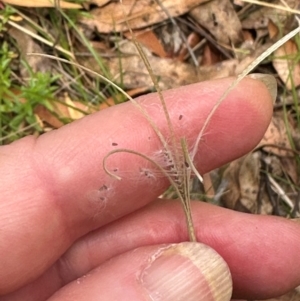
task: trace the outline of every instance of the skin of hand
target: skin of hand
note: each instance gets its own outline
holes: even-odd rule
[[[156,199],[168,186],[168,181],[161,175],[154,173],[147,177],[141,167],[152,168],[144,159],[128,153],[113,154],[108,160],[108,168],[123,178],[119,181],[106,174],[103,169],[103,158],[112,150],[119,148],[133,149],[152,157],[158,156],[162,147],[150,125],[132,103],[125,103],[94,114],[39,137],[27,137],[0,148],[0,301],[12,300],[33,301],[50,300],[54,301],[69,300],[155,300],[155,293],[166,298],[158,300],[173,300],[173,291],[184,300],[204,300],[198,298],[202,288],[195,280],[201,279],[201,271],[191,268],[192,263],[176,253],[180,242],[187,241],[187,231],[183,211],[178,201]],[[253,215],[235,212],[197,201],[192,203],[192,211],[198,240],[216,250],[227,261],[233,280],[233,298],[264,299],[283,294],[300,284],[300,224],[277,217]],[[264,84],[257,80],[246,78],[233,90],[216,111],[202,139],[195,161],[199,171],[203,174],[248,152],[260,141],[272,117],[272,99]],[[195,139],[211,108],[230,84],[233,79],[221,79],[166,91],[164,95],[174,126],[176,137],[187,137],[189,145]],[[155,93],[138,98],[140,102],[153,118],[163,133],[167,136],[167,124]],[[162,255],[158,262],[154,256],[167,248],[175,251],[169,257]],[[145,282],[141,281],[140,275],[150,265]],[[198,243],[186,243],[182,245],[187,251]]]

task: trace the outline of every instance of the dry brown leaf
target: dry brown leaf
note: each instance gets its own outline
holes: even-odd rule
[[[220,62],[220,55],[214,51],[215,50],[211,48],[209,44],[206,44],[204,48],[203,53],[201,64],[203,66],[209,66],[214,65]]]
[[[159,86],[164,90],[182,86],[199,81],[198,80],[196,67],[182,62],[167,58],[161,58],[153,56],[147,56],[150,64],[154,71],[154,75],[157,77]],[[123,84],[130,89],[144,86],[153,87],[153,83],[142,60],[137,56],[125,57],[121,59],[122,65],[122,70],[119,69],[118,59],[110,59],[108,62],[108,67],[112,74],[114,70],[118,74],[123,71]]]
[[[75,101],[71,100],[67,94],[64,97],[63,102],[51,102],[53,109],[54,110],[50,111],[45,107],[41,105],[37,106],[34,111],[38,118],[49,125],[54,128],[60,128],[65,124],[60,120],[65,119],[69,119],[76,120],[82,118],[88,114],[94,113],[99,110],[102,110],[115,105],[114,98],[108,98],[104,103],[100,104],[97,108],[95,107],[88,106],[79,101]],[[136,89],[126,92],[133,97],[146,91],[146,87],[142,89]],[[114,97],[118,98],[118,94]],[[120,97],[124,95],[119,95]],[[24,102],[27,100],[23,100]]]
[[[108,55],[111,50],[105,42],[95,41],[91,41],[91,44],[95,50],[100,52],[102,53],[106,53]],[[80,47],[78,48],[84,48],[82,47],[78,46]]]
[[[252,35],[250,31],[248,30],[243,30],[242,32],[244,43],[250,44],[252,45],[254,44],[254,40]]]
[[[58,102],[54,102],[56,101],[51,102],[53,109],[52,113],[48,109],[41,105],[40,105],[35,108],[35,113],[41,120],[54,128],[59,128],[65,124],[59,119],[64,119],[68,118],[69,119],[76,120],[81,118],[91,113],[96,112],[95,108],[85,105],[78,101],[74,101],[69,98],[66,94],[64,98],[64,103]],[[86,114],[82,113],[86,111]]]
[[[45,107],[41,105],[38,105],[35,109],[35,113],[41,121],[46,123],[55,129],[62,127],[65,124],[54,115]]]
[[[122,0],[123,4],[119,2],[112,2],[101,8],[97,8],[91,11],[93,18],[83,18],[82,22],[94,29],[95,27],[100,32],[105,33],[127,31],[128,27],[126,20],[127,18],[130,28],[135,29],[142,28],[168,19],[169,17],[162,9],[157,1],[147,0]],[[200,4],[209,1],[207,0],[161,0],[162,4],[170,16],[175,17],[185,13]]]
[[[277,49],[274,53],[274,58],[272,62],[274,67],[282,81],[284,82],[287,89],[290,90],[294,87],[300,86],[300,64],[297,58],[299,54],[299,50],[295,42],[289,39],[284,45]]]
[[[228,192],[222,197],[222,201],[228,209],[229,208],[234,209],[239,211],[256,213],[257,209],[257,196],[259,188],[259,172],[260,162],[258,157],[251,154],[249,155],[233,162],[229,165],[224,174],[222,181],[227,181],[227,187]]]
[[[222,203],[228,208],[243,212],[267,214],[272,214],[272,206],[264,193],[260,201],[261,203],[259,207],[257,197],[258,197],[260,177],[259,173],[260,167],[260,155],[257,151],[256,153],[252,153],[240,159],[231,162],[227,168],[223,176],[221,185],[220,185],[225,192],[221,199]],[[257,212],[259,208],[260,212]]]
[[[216,39],[220,43],[228,45],[235,44],[242,42],[242,27],[239,19],[232,5],[229,0],[214,0],[199,6],[193,8],[189,13],[199,24],[208,30]]]
[[[269,20],[268,24],[268,28],[269,36],[272,40],[274,38],[279,34],[279,30],[278,28],[272,20]]]
[[[152,30],[144,30],[140,31],[135,31],[134,34],[137,41],[138,42],[142,44],[153,53],[159,56],[160,57],[166,57],[167,55],[162,45],[157,37]],[[125,37],[129,38],[132,36],[131,35],[128,31],[125,35]]]
[[[106,101],[101,104],[100,103],[99,109],[101,110],[109,107],[115,105],[115,104],[120,102],[120,103],[124,101],[124,96],[121,92],[120,94],[114,95],[114,97],[110,97],[106,99]],[[139,87],[141,88],[136,88],[125,92],[127,93],[127,94],[133,98],[146,93],[149,92],[149,88],[147,87]],[[116,98],[116,102],[115,100]]]
[[[291,150],[292,148],[287,132],[285,123],[282,116],[273,116],[270,124],[263,138],[260,142],[258,147],[263,147],[264,150],[271,154],[275,155],[279,157],[281,163],[281,167],[284,171],[292,180],[294,184],[298,183],[298,178],[297,167],[295,163],[294,154]],[[270,144],[275,146],[269,146]]]
[[[25,7],[54,7],[58,6],[59,8],[68,9],[78,9],[82,8],[82,6],[78,4],[64,1],[48,0],[2,0],[2,2],[13,5]]]
[[[198,68],[192,65],[176,60],[168,58],[161,58],[151,55],[150,51],[147,48],[143,47],[145,53],[153,70],[155,76],[157,76],[159,86],[163,90],[170,89],[206,80],[234,76],[238,60],[228,60],[212,66],[204,66]],[[122,72],[122,83],[125,87],[125,89],[131,89],[148,86],[152,90],[153,83],[149,75],[148,71],[139,55],[133,42],[129,41],[124,41],[124,43],[120,43],[118,48],[121,53],[120,58],[116,56],[108,59],[103,58],[103,59],[113,79],[118,81]],[[84,66],[96,72],[101,73],[101,69],[92,57],[86,58],[82,58],[78,57],[78,62]]]
[[[198,68],[198,69],[190,64],[168,58],[160,58],[152,55],[147,48],[143,47],[145,53],[154,72],[158,79],[158,82],[162,90],[169,89],[207,80],[231,76],[235,75],[237,60],[228,60],[212,66],[206,66]],[[120,57],[112,57],[105,61],[113,78],[117,79],[120,75],[120,71],[124,74],[122,80],[126,89],[133,89],[139,87],[153,87],[153,83],[146,68],[144,63],[139,56],[133,42],[129,41],[125,41],[124,43],[119,45],[119,49],[124,55]],[[84,59],[78,58],[78,62],[98,73],[102,72],[95,62],[93,58],[86,58]]]
[[[288,175],[294,184],[300,183],[298,181],[298,174],[297,165],[294,157],[282,157],[284,158],[280,158],[280,160],[284,169],[284,170]]]
[[[81,102],[71,100],[67,94],[64,98],[64,103],[58,102],[52,102],[53,112],[49,111],[45,106],[40,105],[36,107],[34,112],[38,117],[41,120],[54,128],[60,128],[65,124],[59,119],[64,119],[69,118],[75,120],[82,118],[88,114],[94,113],[99,110],[102,110],[115,105],[114,98],[108,98],[104,103],[100,104],[98,108],[92,107],[85,105]],[[139,94],[146,92],[145,86],[143,89],[135,89],[127,92],[130,96],[134,97]],[[118,95],[114,96],[118,98]],[[120,97],[124,95],[119,95]],[[23,100],[24,102],[27,100]]]
[[[258,213],[258,204],[257,199],[259,190],[260,174],[260,158],[259,153],[252,153],[241,159],[241,164],[240,164],[238,181],[240,192],[240,196],[239,200],[241,205],[245,208],[247,208],[248,212],[254,213]],[[270,205],[270,213],[272,212],[271,203]]]
[[[283,116],[273,116],[269,126],[263,138],[260,142],[258,146],[259,147],[264,147],[264,150],[270,153],[278,156],[283,157],[291,156],[291,152],[281,148],[280,147],[286,148],[288,149],[292,149],[288,136],[285,123],[282,117]],[[276,147],[272,146],[266,146],[270,144],[278,146],[280,148]]]
[[[296,43],[289,39],[284,45],[277,49],[274,53],[274,57],[272,63],[279,76],[289,90],[300,85],[300,64],[298,58],[299,50]],[[268,30],[270,38],[277,37],[280,31],[278,27],[271,19],[268,25]]]
[[[197,33],[193,32],[192,33],[191,32],[187,38],[187,43],[190,47],[192,49],[199,43],[201,39],[199,35]],[[184,43],[178,54],[177,59],[181,61],[184,61],[187,54],[189,53],[188,50],[186,43]]]
[[[121,57],[112,57],[105,61],[110,72],[113,78],[117,79],[120,78],[120,74],[122,71],[122,82],[126,89],[132,89],[146,86],[150,88],[153,87],[153,83],[149,75],[148,71],[139,55],[133,42],[129,41],[126,41],[119,45],[119,49],[122,53]],[[165,90],[173,87],[177,87],[197,81],[197,75],[196,68],[191,65],[165,58],[161,58],[152,55],[148,49],[142,46],[143,49],[155,74],[158,78],[161,89]],[[101,71],[95,62],[93,58],[82,59],[78,58],[79,62],[85,66],[97,72],[101,72]]]

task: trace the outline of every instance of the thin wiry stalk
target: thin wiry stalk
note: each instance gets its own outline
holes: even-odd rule
[[[174,130],[166,104],[160,88],[151,66],[145,54],[145,53],[140,45],[137,41],[134,33],[129,25],[128,21],[127,20],[127,25],[131,34],[134,43],[140,56],[141,57],[146,68],[150,76],[155,88],[157,92],[162,106],[167,123],[170,134],[172,146],[172,150],[170,152],[168,144],[163,144],[163,147],[167,150],[171,160],[172,161],[176,164],[179,160],[179,156],[178,156],[176,139]]]
[[[189,241],[195,242],[197,241],[195,231],[195,227],[194,227],[192,215],[190,203],[190,181],[191,169],[187,161],[185,156],[185,161],[183,165],[183,180],[182,178],[183,186],[183,190],[182,192],[183,196],[182,203],[184,210],[189,237]],[[182,148],[185,155],[187,153],[184,150],[186,146],[183,139],[182,142]]]
[[[162,92],[158,84],[155,76],[147,58],[144,52],[139,44],[135,39],[133,32],[131,31],[134,43],[150,75],[152,81],[158,94],[167,122],[168,128],[169,130],[172,143],[172,147],[174,154],[175,158],[179,158],[178,157],[176,149],[176,140],[174,130],[169,114]],[[167,150],[169,149],[168,142],[164,143],[163,147]]]
[[[144,52],[139,44],[135,39],[134,35],[131,29],[129,29],[133,37],[134,42],[139,53],[148,71],[159,96],[163,109],[167,122],[171,138],[173,152],[170,152],[168,145],[164,145],[164,149],[165,149],[169,159],[174,167],[177,174],[177,181],[169,181],[178,194],[184,209],[189,237],[189,241],[197,241],[194,228],[190,205],[190,191],[189,186],[191,174],[190,169],[186,169],[184,162],[181,161],[177,149],[178,144],[176,138],[174,130],[169,114],[162,92],[155,78],[154,73]],[[182,143],[182,150],[184,154],[189,153],[184,151],[187,147],[185,139]],[[163,173],[167,175],[166,169],[162,168]],[[173,178],[168,176],[169,180]],[[195,166],[192,164],[193,168]]]

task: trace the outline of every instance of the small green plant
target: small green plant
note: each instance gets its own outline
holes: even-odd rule
[[[18,30],[29,36],[33,43],[39,44],[42,50],[65,58],[69,61],[77,62],[74,54],[77,50],[71,40],[76,42],[80,49],[86,49],[94,59],[105,76],[111,79],[104,62],[88,40],[77,26],[79,18],[85,13],[79,10],[61,10],[57,1],[57,6],[46,10],[43,14],[35,14],[34,10],[35,18],[31,18],[30,10],[26,14],[21,10],[5,4],[4,9],[0,10],[0,38],[2,43],[0,49],[0,144],[6,144],[29,134],[42,133],[43,129],[35,112],[36,107],[40,105],[45,107],[64,123],[70,122],[70,118],[63,116],[58,116],[52,105],[54,101],[70,107],[58,99],[62,92],[67,92],[69,97],[78,101],[89,107],[103,103],[110,96],[118,102],[121,97],[117,97],[119,93],[113,86],[105,84],[97,77],[91,78],[90,74],[86,74],[75,66],[62,63],[54,67],[61,76],[54,76],[47,73],[34,72],[24,59],[26,56],[18,54],[19,50],[19,41],[13,39],[7,32],[8,27]],[[16,66],[20,65],[20,59],[29,74],[28,78],[22,78]],[[73,109],[86,113],[74,105]],[[22,20],[22,24],[27,26],[21,26],[18,20]],[[75,1],[79,4],[84,1]]]
[[[0,107],[1,121],[1,142],[9,142],[19,138],[26,134],[27,134],[26,129],[31,128],[38,132],[42,132],[42,129],[39,124],[34,111],[38,105],[42,105],[51,111],[52,107],[51,102],[54,98],[54,93],[57,88],[54,84],[57,80],[59,76],[54,76],[48,73],[34,73],[30,70],[30,76],[28,81],[21,86],[14,84],[11,80],[11,72],[10,65],[13,55],[8,50],[7,43],[4,43],[1,51],[0,72],[0,97],[1,103]]]
[[[1,138],[6,135],[5,134],[10,132],[9,124],[10,120],[10,114],[14,109],[13,103],[7,98],[13,96],[10,90],[12,85],[11,80],[11,73],[10,64],[15,54],[9,51],[8,43],[4,42],[0,50],[0,144],[2,140]]]
[[[4,34],[2,33],[7,31],[7,24],[9,20],[10,17],[15,13],[15,9],[12,7],[8,5],[7,5],[2,9],[0,11],[0,37]]]
[[[10,70],[9,66],[14,55],[13,53],[9,51],[9,49],[8,45],[5,41],[2,45],[0,52],[0,97],[2,98],[4,93],[10,88],[11,84],[10,78],[11,74],[11,70]]]

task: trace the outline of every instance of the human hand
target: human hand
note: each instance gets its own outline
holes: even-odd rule
[[[132,104],[126,103],[89,116],[64,127],[36,138],[28,137],[0,148],[0,184],[0,301],[12,300],[33,301],[49,300],[53,301],[70,300],[150,300],[149,293],[157,292],[164,296],[161,300],[174,300],[174,291],[179,300],[200,300],[205,282],[198,269],[190,269],[191,263],[176,254],[179,245],[172,245],[187,240],[186,226],[181,205],[175,201],[156,199],[169,185],[163,176],[155,175],[148,177],[139,170],[146,164],[143,159],[126,153],[114,154],[108,161],[108,168],[117,172],[123,179],[118,181],[108,176],[102,169],[103,157],[115,148],[130,148],[153,157],[161,147],[159,142],[148,123]],[[300,284],[299,270],[300,228],[298,224],[281,218],[243,214],[195,201],[191,206],[198,240],[212,247],[225,259],[231,271],[235,298],[266,298],[282,294]],[[202,174],[244,154],[254,147],[262,137],[272,115],[272,99],[262,83],[248,78],[242,81],[219,107],[207,129],[196,158],[196,164]],[[233,79],[224,79],[184,87],[164,93],[175,127],[176,135],[187,137],[189,142],[195,139],[210,109]],[[166,124],[156,96],[152,94],[139,99],[165,133]],[[147,281],[141,281],[142,271],[160,251],[160,261],[154,261],[152,272],[148,271]],[[165,248],[173,248],[174,252],[168,259],[162,255]],[[187,252],[197,244],[189,243],[183,245]]]

